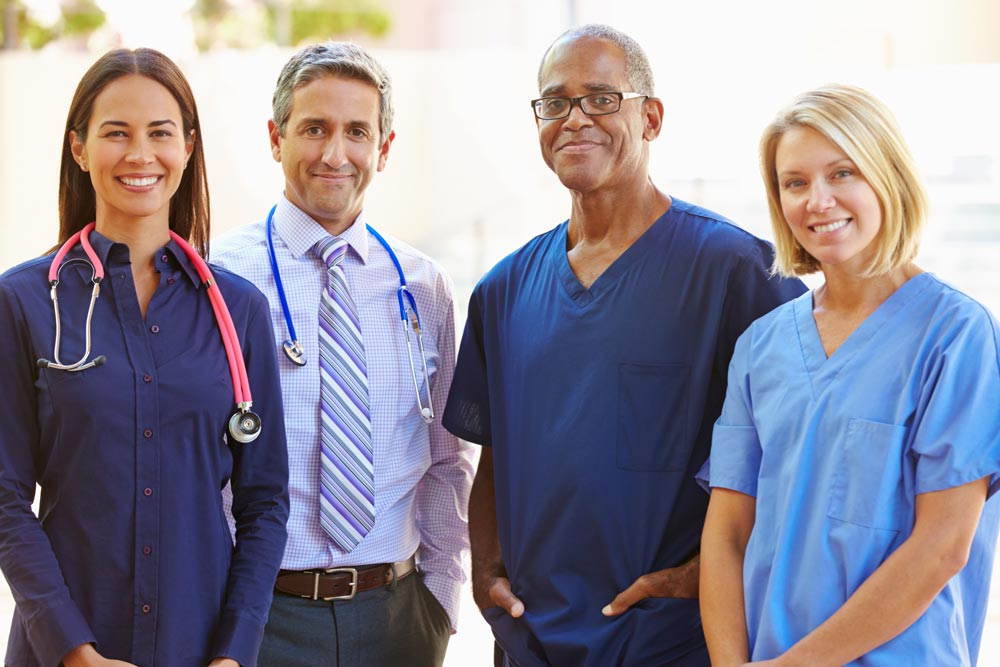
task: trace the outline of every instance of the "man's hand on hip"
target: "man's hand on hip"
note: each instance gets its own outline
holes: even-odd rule
[[[501,576],[487,578],[476,586],[478,582],[474,582],[473,591],[475,601],[481,612],[490,607],[499,606],[514,618],[520,617],[524,612],[524,603],[513,594],[510,585],[509,579]]]
[[[700,557],[696,555],[689,561],[679,566],[642,575],[601,611],[606,616],[617,616],[642,600],[649,598],[677,598],[698,599],[698,583],[700,567]]]

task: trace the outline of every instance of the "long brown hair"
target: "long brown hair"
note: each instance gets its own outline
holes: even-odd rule
[[[193,150],[179,186],[170,203],[169,228],[190,243],[203,256],[207,256],[210,231],[209,196],[200,122],[194,97],[186,79],[175,63],[163,54],[153,49],[141,48],[135,50],[119,49],[106,53],[91,66],[79,83],[70,106],[63,139],[59,189],[60,244],[96,218],[96,197],[89,175],[81,170],[70,149],[70,132],[75,131],[81,141],[85,140],[95,100],[108,84],[120,77],[131,74],[142,75],[164,86],[176,100],[180,108],[185,136],[194,136]]]

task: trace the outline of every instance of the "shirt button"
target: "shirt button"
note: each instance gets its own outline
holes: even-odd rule
[[[167,254],[163,254],[160,258],[162,262],[166,262],[168,261],[168,257]]]
[[[146,487],[143,492],[145,496],[149,497],[153,494],[153,490],[151,488],[147,487]]]
[[[151,429],[145,429],[143,433],[144,437],[148,439],[152,437],[153,433]]]
[[[150,555],[152,551],[151,547],[147,545],[148,546],[144,546],[142,550],[143,554],[148,555]]]
[[[151,606],[147,604],[143,604],[145,605],[142,605],[141,609],[144,614],[148,614],[151,610]]]
[[[151,375],[149,374],[144,374],[143,379],[144,383],[150,383],[152,379]]]
[[[167,282],[169,284],[174,284],[175,280],[175,278],[173,277],[168,277]]]
[[[152,325],[150,329],[152,333],[156,334],[157,333],[158,333],[160,329],[158,325]]]

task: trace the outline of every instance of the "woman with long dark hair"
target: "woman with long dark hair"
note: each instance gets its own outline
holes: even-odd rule
[[[0,563],[16,603],[5,664],[14,667],[96,666],[187,667],[254,665],[285,540],[287,465],[275,346],[265,298],[245,280],[218,268],[211,279],[202,260],[209,238],[209,206],[201,130],[191,89],[177,66],[159,51],[121,49],[104,54],[83,76],[72,101],[65,130],[59,189],[60,251],[17,266],[0,277],[0,337],[7,347],[0,359]],[[234,492],[235,546],[229,531],[219,492],[230,481]],[[37,484],[42,490],[37,518],[31,508]],[[249,385],[260,400],[250,409]],[[227,303],[231,327],[218,303]]]

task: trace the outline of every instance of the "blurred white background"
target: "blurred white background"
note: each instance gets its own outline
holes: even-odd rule
[[[847,0],[834,4],[782,0],[674,2],[570,0],[382,0],[391,27],[378,38],[355,30],[350,37],[372,49],[393,73],[398,134],[387,167],[369,189],[367,210],[373,225],[410,242],[441,261],[456,282],[460,332],[467,299],[478,277],[502,256],[568,215],[568,197],[539,157],[529,99],[535,96],[538,59],[555,36],[574,23],[605,22],[627,31],[647,49],[666,110],[665,130],[652,149],[652,175],[661,190],[721,212],[756,234],[770,236],[755,152],[759,133],[775,111],[797,93],[830,80],[861,85],[883,98],[896,112],[926,180],[934,208],[920,263],[1000,312],[1000,3],[995,0]],[[197,0],[160,0],[157,4],[97,0],[109,20],[89,37],[54,41],[41,50],[0,50],[0,271],[44,251],[56,242],[58,163],[65,117],[76,83],[98,54],[113,46],[154,46],[174,58],[188,76],[200,106],[211,188],[214,235],[263,217],[281,191],[282,177],[268,150],[266,128],[274,80],[293,49],[245,37],[246,48],[196,49],[190,12]],[[448,667],[491,665],[491,637],[468,598],[447,662]],[[1000,577],[995,577],[993,600],[980,665],[1000,665]],[[247,22],[263,10],[264,0],[230,0],[229,7]],[[59,0],[16,2],[37,16],[59,11]],[[0,628],[7,626],[12,604],[5,590],[0,597]]]

